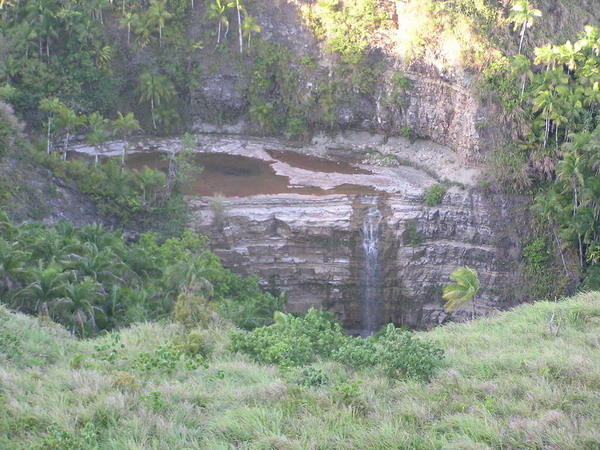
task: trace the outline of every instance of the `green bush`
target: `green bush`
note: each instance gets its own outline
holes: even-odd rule
[[[275,364],[281,367],[290,367],[303,365],[313,362],[317,357],[326,358],[330,356],[336,348],[340,346],[344,339],[340,324],[332,319],[331,314],[321,312],[311,308],[304,317],[293,317],[292,315],[278,314],[275,324],[267,327],[258,328],[249,333],[235,332],[231,334],[231,351],[245,353],[250,355],[258,362],[269,364]]]
[[[365,339],[348,337],[340,348],[334,352],[333,357],[340,362],[355,368],[370,367],[379,365],[387,376],[391,378],[408,378],[420,381],[429,381],[436,367],[441,363],[443,356],[443,350],[428,342],[415,338],[413,334],[389,324],[381,335],[369,337]]]
[[[183,336],[174,338],[174,348],[190,358],[194,358],[199,355],[205,359],[209,357],[212,352],[212,343],[208,340],[203,332],[199,330],[193,330]]]
[[[180,293],[174,306],[173,319],[176,322],[181,323],[184,327],[189,329],[197,327],[205,327],[208,323],[209,316],[212,310],[208,304],[207,300],[202,296],[185,293]]]
[[[395,327],[391,324],[387,326],[382,334],[364,339],[343,336],[340,324],[332,320],[329,314],[310,309],[304,317],[295,317],[280,313],[276,315],[275,324],[268,327],[258,328],[249,333],[235,332],[231,334],[231,351],[249,354],[256,361],[267,364],[277,364],[281,369],[313,363],[317,358],[335,360],[352,367],[368,367],[379,366],[389,378],[408,378],[420,381],[428,381],[443,358],[443,350],[431,343],[415,338],[412,333]],[[313,378],[317,376],[313,369],[305,373],[307,378]]]
[[[420,381],[429,381],[437,367],[441,364],[444,353],[442,349],[432,343],[415,338],[413,334],[405,330],[396,327],[392,324],[389,324],[377,342],[377,359],[381,365],[385,373],[391,378],[408,378]]]
[[[376,340],[374,337],[362,338],[359,337],[355,338],[350,337],[345,340],[344,344],[337,349],[334,353],[333,358],[349,366],[358,368],[361,367],[369,367],[378,364]]]
[[[326,372],[321,369],[313,367],[308,367],[303,369],[297,381],[297,385],[308,387],[316,387],[329,384],[329,377]]]
[[[446,193],[447,189],[445,185],[441,184],[435,184],[430,187],[425,191],[424,202],[427,206],[434,206],[440,204],[442,200]]]

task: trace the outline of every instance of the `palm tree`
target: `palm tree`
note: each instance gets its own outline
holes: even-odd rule
[[[84,246],[84,254],[74,256],[73,262],[67,267],[76,272],[78,278],[88,277],[98,282],[123,282],[122,278],[125,274],[127,268],[119,257],[109,248],[99,250],[93,243],[86,243]]]
[[[54,129],[56,117],[62,109],[66,108],[65,105],[56,98],[45,98],[40,101],[39,106],[40,110],[48,113],[48,116],[46,124],[47,126],[47,154],[50,155],[52,148],[52,132]]]
[[[217,45],[220,43],[222,27],[226,27],[225,37],[229,28],[229,20],[227,17],[227,12],[229,5],[223,0],[214,0],[209,6],[207,10],[206,15],[207,19],[217,22]]]
[[[554,70],[558,56],[558,52],[554,46],[550,44],[541,47],[535,48],[534,52],[535,56],[534,64],[546,64],[546,71],[550,70],[551,66]]]
[[[213,287],[206,277],[212,272],[212,269],[208,268],[201,257],[195,257],[191,261],[185,260],[181,260],[168,268],[166,275],[168,283],[172,286],[175,292],[187,294],[196,294],[203,293],[208,300],[213,293]]]
[[[443,297],[446,301],[445,306],[446,311],[451,312],[471,301],[473,309],[472,312],[472,318],[475,318],[475,303],[474,299],[480,288],[480,284],[477,272],[469,267],[461,267],[453,272],[449,277],[455,282],[446,285],[443,289]]]
[[[145,71],[140,76],[137,91],[140,97],[140,101],[149,101],[151,106],[151,110],[153,125],[153,129],[157,129],[156,123],[155,108],[160,105],[162,101],[168,101],[175,95],[175,89],[172,82],[167,77],[163,75]]]
[[[527,0],[517,0],[511,10],[510,19],[514,24],[514,28],[515,32],[521,25],[520,39],[518,51],[518,55],[521,53],[522,45],[526,29],[533,26],[535,18],[543,16],[540,10],[532,8]]]
[[[149,206],[149,202],[148,193],[154,193],[152,203],[156,202],[157,193],[166,185],[166,177],[163,172],[145,167],[140,171],[135,171],[135,182],[137,186],[142,192],[142,201],[140,207],[145,208]]]
[[[557,47],[559,59],[559,63],[566,65],[569,71],[573,72],[577,69],[578,65],[579,49],[580,51],[579,44],[573,45],[568,39],[565,44]]]
[[[560,255],[562,264],[566,275],[570,279],[570,273],[567,267],[563,251],[562,244],[559,239],[557,231],[557,217],[562,214],[562,205],[563,198],[553,190],[551,190],[547,193],[536,197],[534,205],[531,208],[532,212],[536,213],[550,224],[555,240],[557,249]]]
[[[148,16],[148,25],[157,25],[159,29],[159,47],[163,46],[162,45],[162,30],[166,23],[173,15],[166,10],[166,1],[156,0],[150,0],[150,7],[147,12]]]
[[[517,55],[512,58],[510,63],[510,67],[512,74],[518,76],[521,81],[521,97],[520,101],[522,102],[526,83],[527,80],[531,81],[533,78],[533,73],[531,70],[531,63],[530,59],[523,55]]]
[[[85,324],[89,322],[92,326],[92,332],[95,332],[97,316],[105,317],[104,311],[95,303],[103,298],[101,291],[101,285],[90,278],[86,277],[80,283],[66,283],[64,286],[64,295],[56,299],[52,302],[52,314],[58,321],[70,326],[73,336],[78,331],[81,336],[85,336]]]
[[[256,18],[252,16],[247,15],[244,20],[243,26],[243,33],[248,39],[247,43],[248,49],[250,48],[251,40],[252,33],[259,33],[263,30],[258,24]]]
[[[65,130],[65,137],[63,149],[63,159],[67,160],[66,159],[67,153],[69,147],[69,143],[71,135],[76,129],[85,123],[85,118],[70,108],[64,107],[59,110],[56,122],[58,127]]]
[[[17,287],[20,280],[26,272],[25,263],[29,255],[29,254],[19,249],[20,245],[15,242],[10,242],[0,238],[0,297],[6,292],[11,291]]]
[[[130,45],[131,27],[135,25],[135,24],[139,22],[139,16],[137,13],[127,12],[119,19],[119,23],[121,27],[127,27],[127,43],[129,47]]]
[[[227,6],[231,8],[235,8],[237,12],[238,26],[239,45],[240,49],[240,53],[243,53],[243,41],[242,24],[241,20],[242,10],[244,10],[244,8],[240,1],[241,0],[231,0]]]
[[[107,128],[108,122],[100,113],[95,112],[90,115],[88,120],[89,126],[92,132],[86,137],[86,142],[94,147],[95,153],[95,158],[94,167],[97,167],[99,158],[99,152],[102,148],[104,143],[108,140],[109,136]]]
[[[19,60],[15,58],[12,54],[8,54],[3,61],[0,61],[0,73],[6,76],[6,83],[10,86],[12,78],[18,74],[19,70]]]
[[[574,151],[566,153],[562,161],[557,166],[557,180],[564,183],[565,187],[565,191],[570,190],[572,191],[573,199],[573,217],[577,216],[578,209],[580,206],[580,201],[578,197],[579,189],[584,186],[584,179],[585,163],[576,148]],[[580,266],[583,266],[583,245],[581,233],[577,232],[577,236],[580,259]]]
[[[120,137],[123,137],[124,141],[121,162],[121,168],[123,169],[125,165],[125,161],[126,153],[130,148],[129,137],[134,131],[141,130],[139,122],[134,116],[135,115],[131,112],[124,116],[120,111],[117,114],[118,116],[113,123],[113,126],[115,130],[115,134]]]
[[[38,260],[38,264],[36,268],[30,269],[26,275],[33,281],[16,294],[14,306],[25,311],[37,312],[44,308],[51,302],[62,294],[67,276],[60,266],[55,264],[45,265],[42,260]]]

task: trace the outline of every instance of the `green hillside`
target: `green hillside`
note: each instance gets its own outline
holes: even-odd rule
[[[87,340],[75,340],[62,326],[0,309],[0,448],[258,448],[262,449],[339,448],[532,448],[591,449],[600,447],[600,293],[586,293],[558,303],[544,302],[522,306],[493,318],[446,326],[417,336],[443,347],[446,359],[428,384],[387,378],[379,365],[355,371],[338,363],[319,360],[308,366],[292,369],[256,364],[245,356],[229,352],[228,333],[233,327],[215,318],[205,327],[186,331],[181,325],[158,323],[137,324],[119,333]],[[199,343],[205,358],[184,356],[193,342]]]

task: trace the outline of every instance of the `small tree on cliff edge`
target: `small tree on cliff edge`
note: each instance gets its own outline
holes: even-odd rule
[[[443,299],[446,300],[445,306],[446,312],[451,312],[466,304],[471,300],[473,308],[472,313],[472,318],[475,318],[475,304],[474,299],[480,289],[480,284],[477,272],[469,267],[461,267],[453,272],[449,277],[455,282],[445,285],[443,291]]]

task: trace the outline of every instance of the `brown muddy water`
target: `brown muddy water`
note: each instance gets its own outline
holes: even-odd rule
[[[292,193],[307,195],[350,194],[372,194],[378,192],[367,186],[345,184],[333,189],[326,190],[311,186],[299,186],[291,185],[288,177],[277,175],[271,165],[275,161],[268,161],[242,156],[217,153],[200,153],[195,156],[195,164],[199,171],[184,190],[187,195],[210,196],[221,195],[225,197],[245,197],[257,195]],[[269,151],[274,158],[289,165],[318,173],[364,174],[368,172],[344,162],[339,163],[325,159],[277,151]],[[155,152],[131,153],[127,159],[127,166],[135,170],[139,170],[146,166],[154,169],[167,170],[167,164],[164,154]]]

